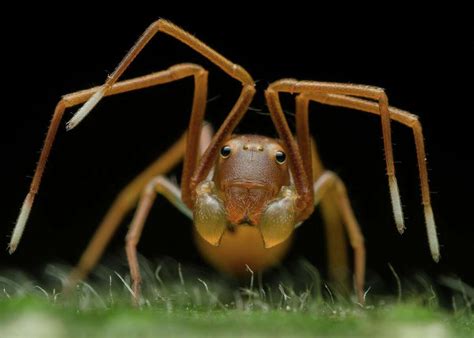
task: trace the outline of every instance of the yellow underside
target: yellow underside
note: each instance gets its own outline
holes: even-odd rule
[[[213,266],[220,271],[236,276],[243,276],[247,274],[246,265],[248,265],[254,272],[261,271],[278,264],[287,252],[292,242],[292,236],[282,243],[266,250],[264,246],[263,240],[259,230],[255,227],[251,226],[237,226],[234,232],[226,231],[223,236],[219,246],[213,246],[207,242],[194,230],[195,241],[198,249],[203,257]]]

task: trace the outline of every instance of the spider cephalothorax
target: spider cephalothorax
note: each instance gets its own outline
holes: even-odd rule
[[[295,203],[297,195],[294,189],[290,184],[290,174],[286,159],[286,155],[282,145],[278,140],[256,135],[234,136],[225,142],[221,149],[216,161],[212,180],[203,181],[197,188],[196,199],[194,207],[194,222],[199,233],[209,242],[214,245],[218,245],[225,230],[231,231],[237,226],[255,226],[260,230],[266,247],[271,247],[280,243],[289,237],[296,224],[296,210]]]

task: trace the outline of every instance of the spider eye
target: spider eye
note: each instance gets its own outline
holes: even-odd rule
[[[226,158],[230,156],[231,152],[231,147],[227,145],[226,145],[222,147],[220,153],[222,157],[222,158]]]
[[[275,157],[277,163],[279,164],[283,164],[286,160],[286,154],[282,151],[277,151]]]

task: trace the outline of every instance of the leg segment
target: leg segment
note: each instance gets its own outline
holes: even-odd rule
[[[298,212],[297,223],[301,223],[310,216],[314,209],[313,200],[313,190],[310,183],[308,172],[307,172],[298,146],[294,139],[282,109],[278,94],[274,90],[266,89],[265,95],[272,120],[283,143],[289,158],[289,166],[298,196],[296,203],[296,207]]]
[[[245,69],[229,60],[184,30],[168,21],[161,19],[151,24],[137,41],[106,81],[89,99],[68,122],[67,128],[72,129],[86,116],[109,90],[125,71],[135,58],[155,35],[160,31],[180,41],[208,59],[219,67],[230,76],[242,83],[243,88],[238,100],[227,118],[217,132],[214,139],[198,166],[197,155],[199,132],[204,116],[204,110],[197,109],[191,116],[188,133],[187,154],[184,163],[182,179],[182,194],[183,200],[191,209],[193,205],[193,198],[192,193],[197,184],[205,178],[211,169],[219,147],[225,138],[231,133],[246,111],[255,92],[253,79]],[[203,95],[196,95],[194,104],[202,108],[206,99]]]
[[[267,99],[271,113],[281,138],[290,151],[289,156],[294,158],[296,167],[302,165],[302,159],[298,159],[296,154],[295,143],[291,144],[290,131],[282,110],[279,96],[279,92],[302,94],[308,95],[321,93],[326,94],[334,94],[356,96],[377,100],[381,118],[386,163],[393,210],[396,224],[399,231],[403,231],[404,227],[403,216],[400,199],[395,173],[391,138],[390,117],[387,97],[383,89],[375,87],[349,84],[331,83],[308,81],[299,81],[292,79],[284,79],[275,82],[270,85],[266,92]],[[301,185],[305,183],[294,181]],[[306,208],[311,208],[307,204]]]
[[[133,293],[132,297],[135,305],[138,305],[140,297],[140,290],[141,276],[137,259],[136,248],[152,204],[156,196],[156,193],[160,193],[170,201],[174,206],[191,219],[193,218],[192,211],[181,201],[181,194],[178,188],[172,184],[169,180],[162,176],[158,176],[150,180],[143,190],[143,193],[128,233],[126,239],[126,252],[131,274]],[[209,145],[211,141],[213,133],[212,128],[206,123],[202,128],[199,152],[199,157],[203,154]]]
[[[337,201],[337,196],[333,189],[324,195],[319,205],[325,229],[328,274],[331,281],[336,285],[344,292],[351,289],[349,261],[347,246],[347,240],[343,221]],[[309,100],[301,94],[296,97],[296,126],[298,146],[300,150],[307,175],[313,182],[318,180],[325,170],[318,154],[316,144],[313,138],[301,137],[310,133],[307,121]]]
[[[359,302],[364,304],[364,296],[365,256],[365,250],[364,239],[358,223],[352,210],[345,186],[339,177],[331,171],[325,171],[313,185],[315,206],[325,197],[325,195],[332,192],[335,198],[335,202],[338,207],[346,228],[349,239],[354,252],[354,280],[355,288]]]
[[[164,176],[158,176],[150,181],[144,190],[126,238],[126,250],[132,281],[133,296],[132,296],[134,304],[137,305],[140,298],[140,290],[141,276],[138,263],[136,247],[138,243],[146,220],[157,193],[161,194],[177,208],[187,216],[192,219],[192,211],[182,202],[179,188],[172,183]]]
[[[131,209],[135,207],[141,193],[146,185],[154,176],[166,174],[173,167],[182,160],[185,152],[185,134],[165,153],[161,156],[131,182],[120,192],[103,218],[78,263],[71,272],[64,288],[67,292],[81,280],[85,279],[100,259],[105,249],[124,218]]]
[[[115,69],[113,73],[108,76],[105,83],[99,88],[95,92],[70,120],[67,125],[67,129],[72,129],[80,123],[108,91],[126,70],[136,57],[158,32],[164,33],[180,41],[208,59],[219,67],[230,76],[239,81],[244,85],[254,85],[254,81],[247,71],[240,66],[233,63],[192,35],[167,20],[159,19],[151,24],[140,37]]]
[[[46,137],[29,191],[23,203],[20,214],[17,220],[9,246],[9,253],[14,253],[20,240],[34,200],[39,188],[46,163],[58,130],[59,125],[62,119],[65,109],[82,103],[88,100],[98,89],[97,87],[86,90],[80,91],[63,96],[57,105],[47,133]],[[192,64],[180,64],[163,71],[114,84],[105,95],[109,96],[136,90],[167,83],[190,76],[199,77],[206,77],[207,73],[202,67]],[[163,168],[168,168],[174,166],[177,158],[176,153],[172,153],[163,164]],[[206,93],[208,84],[204,83],[195,87],[195,96],[202,96],[202,92]],[[184,149],[184,144],[178,143],[176,150],[179,154],[179,149]],[[192,109],[198,109],[194,103]],[[205,105],[205,101],[201,104]]]
[[[107,245],[123,219],[130,210],[135,207],[140,195],[151,180],[160,175],[165,175],[169,170],[183,159],[187,142],[184,134],[166,153],[161,156],[131,182],[121,191],[104,217],[78,263],[69,276],[65,289],[69,290],[79,281],[85,279],[100,259]],[[207,123],[202,126],[199,155],[201,155],[210,142],[213,134],[212,127]],[[178,208],[191,219],[192,217],[188,208],[183,208],[180,203]]]
[[[411,128],[413,131],[417,157],[417,161],[421,186],[422,202],[424,209],[425,219],[429,244],[432,257],[437,262],[440,258],[438,238],[431,204],[430,193],[426,160],[426,155],[422,127],[417,116],[405,111],[393,107],[389,107],[390,118],[398,122]],[[309,99],[325,104],[350,108],[359,110],[379,115],[380,113],[377,103],[344,95],[319,93],[308,95]]]

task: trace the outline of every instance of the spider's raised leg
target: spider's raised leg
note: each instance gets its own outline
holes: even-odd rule
[[[252,78],[245,69],[238,65],[233,63],[192,35],[167,20],[159,19],[151,24],[140,37],[115,69],[113,73],[108,76],[105,83],[100,87],[76,113],[67,124],[67,129],[72,129],[80,123],[101,99],[126,70],[135,58],[158,32],[164,33],[180,41],[208,59],[219,67],[230,76],[236,79],[245,85],[255,86]]]
[[[356,96],[377,100],[381,118],[387,173],[394,216],[397,227],[401,233],[404,229],[404,223],[402,210],[398,186],[395,174],[395,170],[391,138],[390,119],[388,108],[388,100],[384,90],[380,88],[362,85],[308,81],[299,81],[292,79],[282,79],[271,84],[265,92],[269,106],[272,110],[272,117],[276,125],[281,138],[290,149],[289,155],[297,161],[301,161],[296,158],[296,144],[289,142],[289,138],[286,136],[290,131],[282,111],[279,97],[279,93],[303,94],[322,93],[329,93]],[[308,204],[306,208],[311,208]]]
[[[112,73],[105,82],[76,113],[67,124],[68,129],[74,128],[93,108],[109,90],[125,71],[135,58],[155,35],[160,31],[180,41],[208,59],[219,67],[231,77],[241,82],[243,86],[240,96],[226,119],[216,133],[212,142],[198,165],[197,160],[197,150],[196,145],[199,137],[198,133],[204,117],[204,111],[198,111],[191,115],[188,131],[187,154],[184,164],[181,184],[183,200],[191,209],[194,203],[192,193],[199,182],[205,178],[211,169],[219,148],[224,139],[232,132],[246,111],[255,93],[254,81],[248,72],[242,67],[232,62],[214,50],[192,35],[167,20],[159,19],[149,26]]]
[[[150,76],[146,76],[133,80],[123,82],[121,87],[116,82],[133,60],[156,33],[161,31],[179,40],[207,58],[232,77],[240,81],[243,86],[240,96],[229,114],[215,135],[211,143],[199,164],[197,164],[200,130],[204,118],[207,88],[207,72],[201,69],[195,74],[195,92],[192,111],[187,135],[187,155],[184,160],[182,180],[182,199],[192,209],[193,203],[192,192],[199,182],[205,179],[212,168],[213,162],[220,146],[223,141],[233,130],[247,110],[255,92],[253,79],[242,67],[231,62],[205,44],[180,28],[165,20],[158,20],[149,27],[109,77],[104,85],[90,90],[67,95],[57,105],[45,142],[30,190],[23,204],[9,247],[11,253],[15,250],[20,239],[40,183],[42,174],[54,139],[65,108],[86,102],[68,123],[68,129],[72,128],[80,122],[100,100],[104,96],[151,86],[148,80]],[[164,81],[158,83],[164,83],[179,79],[178,72],[170,72],[171,70],[162,73]]]
[[[396,182],[392,146],[391,142],[390,119],[394,119],[394,115],[390,113],[390,109],[388,105],[388,100],[383,89],[374,87],[360,85],[306,81],[298,81],[291,79],[285,79],[274,82],[270,85],[266,92],[267,100],[270,106],[273,110],[272,116],[281,135],[285,135],[289,133],[289,128],[283,114],[279,100],[279,92],[303,94],[310,98],[316,96],[332,95],[356,100],[355,97],[359,97],[366,98],[378,101],[377,103],[365,100],[358,100],[371,104],[371,110],[377,111],[377,114],[381,116],[385,155],[393,210],[398,230],[401,234],[404,229],[403,217],[397,184]],[[421,136],[421,125],[413,125],[414,130],[419,130],[414,133],[420,135],[415,139],[417,146],[417,153],[420,169],[420,176],[424,192],[423,199],[424,203],[430,202],[428,198],[429,194],[426,171],[426,164],[424,158],[424,149],[422,149],[423,140],[418,137]],[[439,249],[437,241],[434,219],[430,204],[425,204],[425,218],[427,229],[429,235],[430,247],[432,256],[435,261],[439,261]],[[297,151],[295,143],[291,144],[290,140],[282,138],[291,150],[289,156],[298,157],[299,154],[294,155]],[[332,104],[337,105],[343,105],[335,99]],[[356,108],[365,111],[369,111],[368,109],[364,109]]]
[[[47,133],[41,153],[29,191],[24,201],[11,238],[9,246],[9,252],[14,253],[20,240],[36,195],[39,188],[44,170],[61,121],[64,113],[65,109],[85,102],[96,93],[99,87],[88,89],[69,94],[63,96],[57,105]],[[192,64],[180,64],[163,71],[120,82],[115,84],[107,91],[106,96],[114,95],[141,89],[174,81],[190,76],[194,76],[196,85],[194,91],[193,111],[204,111],[206,101],[202,99],[207,94],[207,73],[202,67]],[[184,142],[177,144],[176,152],[172,152],[165,156],[158,166],[158,172],[155,172],[153,176],[160,174],[160,170],[166,170],[175,165],[176,158],[183,155],[176,156],[180,149],[184,149]]]
[[[434,260],[438,261],[440,256],[438,239],[436,229],[431,203],[430,193],[426,160],[426,155],[422,127],[417,116],[406,111],[393,107],[389,107],[390,118],[402,124],[411,128],[413,132],[416,150],[417,160],[421,185],[422,201],[424,208],[425,217],[430,250]],[[344,95],[318,93],[310,95],[312,100],[325,104],[350,108],[359,110],[379,115],[380,113],[378,105],[373,102]]]

